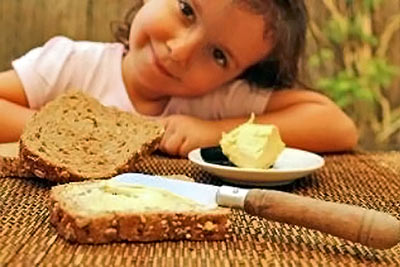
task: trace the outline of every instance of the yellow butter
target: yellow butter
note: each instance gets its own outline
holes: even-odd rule
[[[257,124],[253,123],[254,119],[253,113],[249,121],[239,126],[228,133],[223,133],[222,139],[220,140],[220,144],[222,151],[229,159],[233,163],[237,166],[243,168],[269,168],[276,160],[285,147],[285,145],[281,139],[279,133],[278,129],[275,125]]]
[[[81,208],[83,211],[91,213],[104,212],[131,211],[140,212],[151,212],[164,211],[179,212],[210,209],[210,207],[203,205],[188,198],[180,196],[164,189],[153,187],[110,181],[105,182],[100,186],[92,188],[88,191],[87,188],[82,188],[82,192],[76,191],[74,199],[74,205]]]

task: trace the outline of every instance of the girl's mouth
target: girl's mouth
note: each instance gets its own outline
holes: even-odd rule
[[[178,77],[175,76],[170,72],[166,69],[159,59],[156,53],[155,52],[154,48],[152,44],[150,44],[151,52],[152,52],[153,62],[152,62],[159,72],[160,72],[166,76],[167,76],[176,80],[179,80]]]

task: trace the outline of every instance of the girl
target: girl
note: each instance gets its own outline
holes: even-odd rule
[[[164,125],[166,130],[160,149],[172,155],[186,156],[189,151],[198,147],[217,145],[222,132],[226,132],[248,119],[250,114],[254,111],[257,123],[271,123],[277,125],[283,140],[289,146],[319,152],[353,149],[357,142],[356,129],[352,121],[330,100],[317,93],[300,89],[289,89],[296,81],[298,60],[304,46],[306,27],[306,11],[303,1],[299,0],[146,0],[130,12],[125,23],[117,31],[118,40],[123,43],[108,43],[78,42],[62,37],[53,38],[42,47],[36,48],[13,62],[13,69],[0,74],[0,129],[0,142],[8,142],[18,140],[27,119],[39,108],[70,88],[78,88],[93,96],[105,105],[114,106],[133,113],[158,118]]]

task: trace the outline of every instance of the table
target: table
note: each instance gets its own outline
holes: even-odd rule
[[[215,242],[193,242],[188,241],[141,243],[118,243],[103,245],[84,245],[72,244],[59,237],[48,221],[47,199],[51,183],[36,178],[0,178],[0,266],[160,266],[294,266],[387,265],[400,266],[400,244],[389,250],[379,250],[348,242],[332,236],[300,227],[270,221],[247,215],[241,211],[233,210],[231,218],[232,222],[231,233],[227,240]],[[275,189],[324,200],[356,205],[389,213],[400,219],[400,150],[390,152],[364,152],[324,155],[326,162],[324,167],[311,175],[300,179],[291,184]],[[223,184],[218,178],[207,173],[187,160],[169,158],[159,155],[155,155],[142,160],[138,165],[139,171],[161,175],[184,174],[200,182]]]

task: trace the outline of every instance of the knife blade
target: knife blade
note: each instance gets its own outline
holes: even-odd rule
[[[331,202],[268,189],[246,189],[228,186],[217,186],[162,177],[137,173],[124,173],[111,179],[120,182],[162,188],[181,196],[194,200],[201,204],[211,207],[223,206],[242,209],[249,214],[262,217],[269,220],[310,228],[371,247],[381,249],[391,248],[400,242],[400,221],[388,214],[351,205]]]

